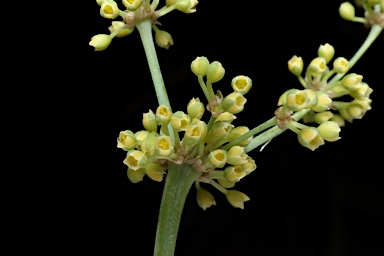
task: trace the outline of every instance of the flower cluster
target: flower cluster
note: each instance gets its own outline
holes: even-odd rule
[[[373,90],[367,84],[362,81],[362,76],[354,73],[343,76],[349,71],[349,61],[342,57],[336,58],[333,62],[333,67],[331,70],[328,66],[333,57],[335,52],[334,47],[327,43],[319,47],[318,52],[318,56],[311,61],[305,72],[305,76],[303,79],[302,74],[304,65],[301,57],[293,56],[288,62],[288,69],[296,76],[303,86],[304,90],[292,89],[285,92],[279,99],[278,104],[281,107],[275,112],[280,129],[288,128],[297,133],[300,144],[312,150],[314,150],[324,144],[324,140],[332,142],[339,139],[340,127],[344,126],[346,121],[351,122],[355,119],[361,119],[367,111],[371,109],[370,105],[372,101],[369,97]],[[303,118],[304,122],[314,122],[320,125],[316,128],[307,126],[292,120],[291,115],[293,112],[305,110],[309,113]],[[352,96],[352,100],[349,102],[335,101],[334,99],[346,95]],[[329,82],[328,80],[334,75],[335,75]]]
[[[195,183],[198,190],[197,199],[198,203],[204,210],[215,203],[212,195],[200,187],[199,182],[209,183],[225,194],[232,205],[243,209],[243,202],[249,200],[246,195],[238,191],[225,189],[233,188],[236,183],[256,169],[255,161],[245,153],[245,148],[252,139],[252,135],[237,143],[227,144],[232,142],[249,131],[247,126],[233,126],[232,121],[236,119],[235,115],[243,110],[246,100],[244,96],[252,86],[252,82],[249,77],[241,75],[234,78],[231,83],[234,91],[224,98],[221,93],[213,94],[212,83],[221,80],[224,75],[224,69],[220,63],[216,61],[211,63],[204,57],[198,57],[191,65],[191,69],[198,76],[200,84],[207,93],[207,98],[210,100],[207,107],[212,112],[208,123],[204,122],[202,118],[206,108],[198,98],[192,98],[188,104],[186,113],[182,111],[173,112],[166,106],[162,105],[157,108],[155,112],[151,111],[144,113],[142,121],[144,129],[135,133],[129,130],[120,132],[116,146],[128,152],[124,161],[128,168],[127,175],[131,182],[136,183],[142,180],[145,175],[156,181],[162,181],[169,162],[192,165],[195,170],[200,171],[201,175]],[[207,86],[203,80],[204,75],[207,79]]]
[[[105,18],[110,19],[114,19],[121,15],[124,21],[113,21],[111,26],[109,28],[111,34],[99,34],[92,37],[89,45],[93,46],[96,51],[101,51],[106,49],[111,43],[114,37],[122,38],[132,33],[139,22],[146,19],[150,19],[152,23],[152,27],[155,32],[155,41],[158,46],[167,49],[173,44],[173,40],[171,36],[168,32],[159,29],[155,24],[161,24],[156,20],[160,17],[174,10],[178,10],[188,14],[196,11],[195,7],[199,2],[195,0],[167,0],[166,4],[163,8],[156,10],[160,0],[121,0],[126,10],[122,11],[114,0],[95,0],[100,7],[100,15]]]

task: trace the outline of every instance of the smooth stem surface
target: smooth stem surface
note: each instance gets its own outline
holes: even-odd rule
[[[231,142],[221,147],[221,149],[228,150],[233,146],[234,146],[252,136],[276,124],[276,117],[274,117],[272,118],[260,125],[256,127],[244,134],[240,136]]]
[[[376,24],[374,25],[373,25],[368,36],[362,45],[352,58],[349,61],[349,69],[351,69],[362,56],[375,40],[380,34],[383,29],[380,25]],[[332,84],[340,80],[346,73],[342,73],[344,74],[338,74],[332,78],[330,82],[328,83],[328,87],[332,86]]]
[[[155,244],[154,256],[173,256],[175,251],[176,241],[180,220],[185,201],[189,191],[192,185],[201,174],[201,173],[192,168],[191,165],[185,164],[179,165],[169,162],[169,166],[164,189],[162,197],[158,221]]]
[[[171,108],[170,104],[164,83],[164,81],[160,69],[153,40],[152,31],[152,26],[151,21],[148,19],[140,22],[136,24],[136,26],[140,34],[141,40],[144,48],[148,63],[153,82],[155,89],[159,105],[164,105]]]
[[[274,127],[264,132],[256,137],[252,139],[248,146],[245,147],[245,151],[246,153],[269,141],[270,140],[284,132],[286,130],[281,130],[279,127],[275,126]],[[304,109],[297,112],[292,116],[294,120],[298,121],[311,111],[309,110],[311,109]]]
[[[138,29],[145,52],[147,59],[148,64],[153,82],[155,90],[159,105],[165,105],[171,109],[170,103],[160,68],[158,61],[156,52],[153,40],[152,31],[152,27],[151,20],[147,19],[136,24],[136,28]],[[175,137],[173,129],[170,122],[168,125],[169,135],[174,145],[175,143]]]

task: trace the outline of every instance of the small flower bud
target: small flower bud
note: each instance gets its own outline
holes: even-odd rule
[[[141,5],[142,4],[142,0],[122,0],[123,5],[130,11],[134,11],[138,9]]]
[[[229,182],[225,179],[219,179],[217,180],[219,184],[225,188],[232,188],[234,187],[236,183],[233,183]]]
[[[318,112],[322,112],[328,110],[330,105],[332,102],[332,101],[328,94],[327,94],[323,91],[317,91],[316,93],[318,98],[318,102],[316,106],[312,107],[310,107],[313,111]]]
[[[177,0],[176,5],[176,9],[180,11],[188,14],[191,13],[196,12],[195,6],[199,3],[198,2],[197,0]]]
[[[339,8],[339,13],[342,18],[346,20],[352,20],[355,16],[355,10],[354,6],[350,3],[349,2],[345,2],[341,4]]]
[[[334,114],[332,118],[329,120],[335,122],[340,126],[338,127],[344,127],[345,125],[345,120],[338,114]]]
[[[196,118],[200,120],[203,115],[205,110],[204,104],[201,102],[200,102],[199,98],[192,98],[188,104],[187,108],[187,112],[189,116],[191,119],[191,121]]]
[[[289,91],[286,96],[286,104],[285,102],[286,107],[293,111],[298,111],[302,109],[307,108],[309,103],[310,99],[307,94],[307,91],[294,89],[294,90]]]
[[[328,121],[333,117],[333,113],[329,111],[323,111],[325,112],[317,113],[313,116],[314,120],[317,124],[321,124]]]
[[[315,74],[315,75],[324,73],[326,70],[327,69],[326,62],[325,58],[321,57],[316,57],[318,58],[313,59],[310,64],[309,63],[308,70],[311,72],[309,73]]]
[[[128,165],[129,168],[134,170],[138,170],[139,168],[143,168],[147,161],[147,156],[142,151],[136,150],[132,150],[128,152],[126,157],[124,161],[123,160],[124,164]]]
[[[136,145],[137,144],[135,135],[132,131],[128,130],[124,131],[121,131],[117,140],[118,144],[117,145],[118,148],[121,148],[126,151],[133,149]]]
[[[301,145],[313,151],[319,147],[320,146],[324,144],[324,141],[319,132],[318,129],[310,127],[311,128],[306,128],[301,130],[298,134],[298,140]]]
[[[202,77],[206,75],[209,66],[209,62],[207,58],[203,56],[201,57],[197,57],[191,64],[191,69],[193,73],[197,76],[202,76]]]
[[[287,94],[291,92],[292,91],[296,92],[298,90],[296,89],[290,89],[286,91],[279,97],[279,99],[277,105],[280,106],[281,106],[285,104],[286,104],[286,100]]]
[[[206,159],[205,164],[207,168],[221,168],[226,164],[227,158],[227,153],[225,150],[217,149],[209,153]]]
[[[92,37],[90,43],[89,41],[89,45],[94,47],[95,49],[95,51],[101,51],[106,49],[110,44],[112,40],[113,39],[109,36],[111,35],[101,34],[99,34]]]
[[[183,140],[183,147],[191,147],[199,143],[200,141],[205,140],[207,129],[206,125],[203,121],[199,121],[196,123],[191,123],[186,130],[182,142]]]
[[[353,98],[358,99],[364,98],[368,98],[373,91],[373,89],[368,86],[369,85],[365,83],[361,83],[359,87],[352,91],[350,91],[350,94]]]
[[[174,131],[185,131],[190,123],[190,118],[188,115],[181,111],[177,111],[172,115],[171,122],[172,127],[176,130]]]
[[[113,21],[111,26],[108,28],[111,33],[113,33],[115,31],[119,30],[119,32],[115,35],[119,38],[124,37],[130,34],[134,31],[135,27],[131,28],[121,28],[125,26],[125,23],[120,21]]]
[[[220,114],[215,120],[215,122],[223,121],[231,123],[235,118],[236,120],[236,116],[229,112],[224,112]]]
[[[167,49],[174,44],[173,40],[170,34],[170,33],[167,32],[163,30],[157,30],[155,34],[155,41],[156,43],[159,47]]]
[[[233,165],[237,165],[242,164],[244,159],[243,159],[242,155],[244,154],[244,148],[239,146],[234,146],[228,150],[227,155],[227,163]]]
[[[208,133],[205,140],[206,143],[211,143],[216,142],[228,136],[228,135],[232,128],[232,125],[228,122],[223,121],[219,121],[214,123]]]
[[[147,163],[145,166],[145,174],[150,178],[155,181],[160,182],[163,180],[163,175],[164,177],[165,172],[161,166],[159,164],[155,163]]]
[[[143,178],[145,175],[145,169],[141,168],[137,170],[135,170],[128,168],[127,172],[127,176],[129,180],[133,183],[137,183],[143,180]]]
[[[230,131],[230,132],[227,138],[229,142],[231,142],[249,131],[249,128],[245,126],[239,126],[234,128]],[[247,146],[250,142],[252,140],[253,136],[251,136],[249,137],[243,141],[237,144],[239,146],[243,147]]]
[[[157,127],[158,127],[156,120],[156,116],[155,115],[150,109],[148,113],[144,113],[143,116],[142,122],[144,127],[147,131],[157,131]]]
[[[257,167],[254,160],[250,157],[248,156],[245,158],[246,162],[242,164],[241,163],[241,167],[247,175],[254,171]]]
[[[315,107],[318,103],[318,97],[315,91],[310,89],[304,89],[305,93],[306,92],[308,100],[308,107]]]
[[[115,2],[111,0],[105,0],[101,5],[100,11],[100,15],[105,18],[111,19],[115,19],[118,15],[119,14],[119,10],[116,2]]]
[[[252,80],[247,76],[240,75],[235,77],[234,77],[231,82],[231,85],[234,91],[240,93],[244,95],[245,94],[251,89],[252,85]]]
[[[216,203],[212,194],[206,190],[201,188],[197,190],[197,192],[196,199],[199,206],[205,211],[205,210],[213,205],[216,205]]]
[[[144,141],[144,140],[150,133],[150,132],[146,130],[141,130],[143,131],[139,131],[135,133],[135,137],[136,139],[137,145],[141,146],[143,141]]]
[[[349,64],[348,60],[343,57],[338,57],[333,63],[333,68],[336,73],[346,73],[349,69]]]
[[[225,97],[221,103],[221,105],[224,110],[233,114],[236,114],[242,111],[247,100],[246,99],[243,95],[237,92],[233,92]]]
[[[244,209],[244,202],[249,201],[250,199],[247,195],[239,191],[235,190],[228,190],[226,194],[227,199],[232,206],[236,208],[239,208]]]
[[[155,138],[155,149],[161,157],[162,156],[168,156],[174,153],[174,147],[172,143],[171,138],[168,136],[159,136]]]
[[[372,100],[368,98],[361,98],[359,99],[355,99],[349,104],[356,104],[360,105],[363,109],[365,111],[371,110],[371,105],[370,107]]]
[[[333,142],[340,139],[339,134],[341,130],[339,126],[336,122],[331,121],[327,121],[319,125],[317,129],[319,130],[321,137],[325,140],[329,142]]]
[[[295,54],[288,62],[288,68],[290,72],[296,76],[302,75],[301,74],[303,69],[303,65],[304,66],[302,57],[297,57]]]
[[[366,112],[359,104],[349,104],[346,109],[350,117],[354,119],[362,119]]]
[[[344,87],[350,91],[356,90],[360,85],[362,81],[363,76],[359,75],[355,73],[351,73],[353,74],[349,74],[343,78],[341,82]]]
[[[156,141],[156,137],[159,135],[156,132],[152,131],[146,136],[142,143],[141,148],[142,152],[147,153],[145,154],[153,155],[155,150]]]
[[[224,171],[224,176],[227,181],[230,182],[234,183],[240,181],[244,176],[245,178],[246,174],[242,168],[240,167],[242,166],[228,166]]]
[[[214,83],[220,81],[223,77],[225,73],[225,70],[220,62],[216,61],[214,61],[209,65],[206,76],[207,76],[207,80],[212,83]]]
[[[351,117],[351,116],[348,112],[346,107],[342,108],[339,108],[338,110],[342,118],[347,121],[351,123],[353,122],[353,117]]]
[[[333,57],[335,52],[334,47],[331,45],[327,43],[324,45],[320,45],[319,49],[318,50],[318,56],[324,58],[327,64],[328,64]]]
[[[170,121],[172,117],[172,112],[168,107],[164,105],[161,105],[157,108],[156,113],[156,120],[157,124],[162,125],[167,125]]]

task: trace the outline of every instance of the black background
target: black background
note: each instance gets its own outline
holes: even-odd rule
[[[201,184],[215,196],[217,204],[204,212],[195,201],[196,191],[193,187],[186,202],[179,230],[176,255],[378,255],[383,255],[384,223],[382,148],[382,114],[384,38],[382,34],[351,71],[365,76],[363,80],[374,89],[372,108],[364,118],[342,128],[341,140],[326,144],[314,152],[300,146],[294,133],[288,131],[276,138],[261,152],[257,150],[250,153],[259,168],[236,185],[236,189],[246,193],[251,199],[243,210],[233,208],[226,200],[225,196],[212,187]],[[92,35],[107,33],[110,21],[99,16],[99,6],[93,1],[87,2],[74,31],[79,35],[70,40],[77,50],[66,57],[71,58],[66,75],[72,82],[63,89],[68,95],[62,120],[66,127],[65,142],[72,147],[58,158],[56,164],[66,169],[60,173],[59,182],[65,181],[57,200],[60,206],[54,213],[53,231],[61,238],[51,255],[152,255],[158,211],[164,182],[158,183],[146,178],[138,184],[131,184],[126,176],[126,167],[122,162],[126,153],[116,147],[116,139],[120,130],[141,131],[142,113],[157,109],[157,102],[138,30],[123,39],[115,38],[107,50],[97,53],[88,44]],[[205,56],[211,61],[221,61],[226,71],[224,79],[213,86],[215,90],[221,90],[225,95],[231,92],[230,82],[233,77],[241,74],[250,76],[254,86],[246,96],[248,101],[244,110],[232,124],[253,127],[272,117],[278,97],[287,89],[300,88],[300,84],[287,68],[287,61],[294,55],[302,56],[306,66],[316,56],[319,45],[329,43],[335,47],[337,56],[351,58],[364,41],[369,31],[363,25],[342,20],[338,15],[338,7],[342,1],[261,1],[257,5],[251,1],[202,1],[197,6],[197,12],[189,15],[176,11],[160,18],[161,28],[171,33],[175,44],[168,50],[157,48],[158,57],[173,110],[186,111],[186,105],[192,97],[204,98],[196,78],[190,70],[190,63],[198,56]]]

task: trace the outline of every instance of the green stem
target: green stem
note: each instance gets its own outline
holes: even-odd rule
[[[253,150],[254,149],[270,140],[284,132],[286,130],[282,130],[276,126],[274,126],[274,127],[264,132],[256,137],[252,139],[248,146],[245,147],[245,151],[246,153]],[[298,121],[311,111],[310,109],[304,109],[297,112],[292,116],[294,120]]]
[[[299,81],[305,89],[306,87],[307,89],[307,85],[305,81],[301,75],[297,76],[297,77]]]
[[[375,40],[380,34],[383,29],[380,25],[376,24],[375,23],[372,27],[368,36],[362,45],[352,58],[349,61],[349,69],[351,69],[362,56]],[[331,80],[328,84],[327,88],[331,86],[332,86],[332,84],[340,80],[346,73],[342,73],[344,74],[338,74],[331,79]]]
[[[220,148],[224,150],[228,150],[233,146],[234,146],[248,138],[276,124],[276,117],[273,117],[267,121],[251,130],[244,134],[240,136],[231,142],[222,147]]]
[[[153,82],[155,89],[159,105],[164,105],[171,108],[170,104],[164,83],[157,57],[152,34],[152,27],[151,20],[147,19],[135,24],[139,32],[145,52]]]
[[[209,101],[209,95],[207,89],[207,88],[204,81],[202,76],[198,76],[198,80],[200,87],[201,85],[201,89],[202,89],[204,94],[208,101]]]
[[[154,256],[170,256],[174,255],[178,230],[182,212],[187,195],[192,185],[201,174],[201,173],[192,168],[192,166],[185,164],[179,165],[169,162],[169,167],[162,197],[158,221],[155,244]]]
[[[148,64],[152,78],[155,90],[159,105],[165,105],[171,109],[170,103],[160,68],[153,40],[152,31],[152,25],[150,19],[146,19],[137,23],[136,26],[139,32],[141,39],[145,52],[147,59]],[[170,122],[168,128],[171,139],[174,144],[175,142],[174,132]]]

